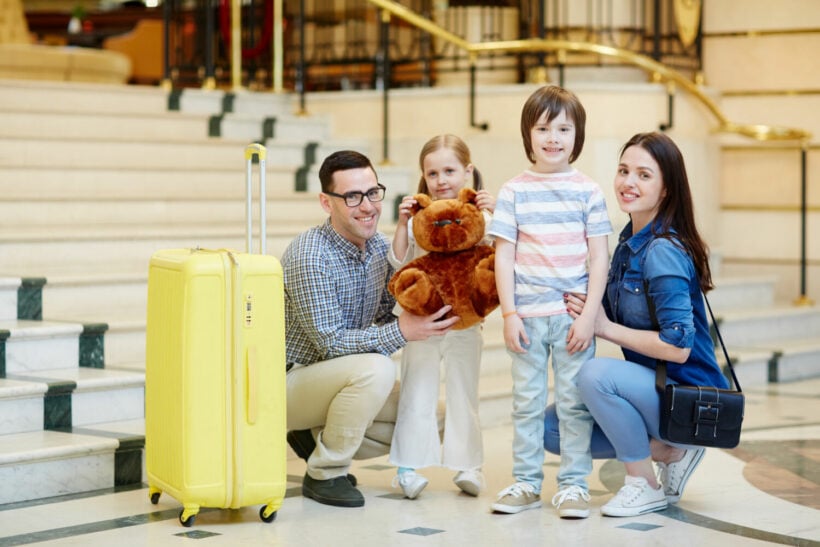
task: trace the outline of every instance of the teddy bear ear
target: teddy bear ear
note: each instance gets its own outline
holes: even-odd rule
[[[475,190],[471,188],[467,187],[463,187],[459,192],[458,197],[459,201],[466,203],[471,203],[475,204],[477,194]]]
[[[426,194],[417,194],[413,196],[416,202],[411,208],[411,215],[415,215],[417,213],[422,209],[428,207],[432,203],[432,199]]]

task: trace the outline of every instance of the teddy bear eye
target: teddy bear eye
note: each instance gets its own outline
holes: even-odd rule
[[[456,219],[454,220],[443,220],[435,221],[433,224],[438,227],[440,227],[448,225],[454,223],[460,225],[461,223],[461,219]]]

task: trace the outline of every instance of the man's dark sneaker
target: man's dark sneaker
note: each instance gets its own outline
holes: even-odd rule
[[[287,432],[286,438],[289,445],[297,455],[299,457],[307,462],[309,458],[316,446],[315,441],[310,430],[294,430]],[[347,478],[354,488],[357,484],[357,478],[353,475],[348,473]]]
[[[364,505],[365,500],[361,492],[352,485],[345,475],[325,480],[317,480],[312,478],[306,474],[303,480],[302,494],[306,497],[327,505],[343,507],[360,507]]]

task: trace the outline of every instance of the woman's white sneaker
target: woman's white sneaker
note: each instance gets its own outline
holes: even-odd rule
[[[705,449],[699,448],[686,450],[682,458],[677,462],[666,464],[659,462],[657,464],[660,471],[659,476],[660,480],[669,503],[677,503],[681,497],[684,489],[692,473],[702,460],[705,453]]]
[[[650,486],[644,477],[635,477],[627,475],[623,486],[614,497],[601,507],[601,513],[606,516],[619,517],[629,517],[666,509],[668,504],[666,496],[662,487],[655,489]]]

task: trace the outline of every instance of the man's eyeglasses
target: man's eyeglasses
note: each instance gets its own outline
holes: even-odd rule
[[[354,191],[348,192],[344,194],[340,194],[332,192],[324,192],[325,194],[344,199],[345,203],[348,207],[356,207],[360,205],[365,197],[371,202],[380,202],[385,198],[386,187],[380,184],[378,186],[370,189],[366,192]]]

